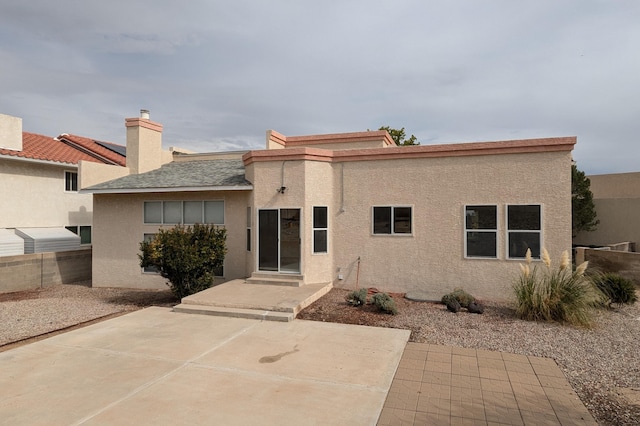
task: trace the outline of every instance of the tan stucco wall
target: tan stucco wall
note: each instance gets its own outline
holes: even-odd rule
[[[110,165],[86,161],[80,161],[78,166],[79,188],[82,189],[104,182],[125,176],[127,176],[130,172],[130,168],[114,165]]]
[[[22,119],[18,117],[14,117],[6,114],[0,114],[0,148],[8,149],[17,151],[21,151],[23,146],[22,139]]]
[[[600,223],[595,231],[579,233],[574,240],[575,245],[605,245],[628,241],[640,244],[640,222],[637,217],[640,210],[640,173],[622,173],[620,174],[594,175],[589,177],[591,183],[590,188],[593,194],[597,217]]]
[[[590,187],[595,199],[624,198],[640,198],[640,171],[633,173],[623,173],[615,174],[595,175],[587,176],[590,180]]]
[[[154,288],[166,288],[165,280],[160,275],[143,273],[138,261],[139,245],[145,233],[156,233],[159,225],[144,225],[143,220],[143,201],[182,200],[225,200],[225,226],[227,230],[227,245],[228,251],[224,266],[226,280],[247,277],[246,227],[246,210],[249,194],[245,191],[229,191],[227,192],[204,192],[156,194],[96,194],[94,199],[95,203],[93,249],[94,256],[93,267],[93,285],[97,287]],[[173,225],[164,225],[167,229]]]
[[[358,256],[360,260],[359,285],[400,292],[424,290],[438,297],[455,287],[461,287],[480,297],[502,298],[518,270],[517,261],[506,260],[506,243],[505,214],[506,204],[543,204],[543,228],[542,243],[555,258],[571,247],[570,182],[570,154],[564,153],[519,154],[490,156],[437,158],[426,160],[406,160],[344,163],[345,211],[341,214],[335,209],[334,243],[337,267],[345,274],[345,280],[335,286],[355,287]],[[498,260],[464,259],[464,207],[468,204],[498,204]],[[413,237],[371,235],[372,209],[374,205],[413,205]]]
[[[92,225],[92,195],[73,192],[65,192],[64,171],[78,171],[73,165],[68,167],[16,160],[10,160],[0,159],[0,175],[2,182],[0,189],[0,228],[31,227],[59,227],[73,225]]]
[[[313,254],[313,206],[327,206],[330,215],[335,203],[335,197],[333,181],[334,167],[331,163],[308,161],[284,161],[284,169],[282,161],[255,163],[247,167],[247,174],[253,177],[254,193],[254,222],[259,209],[288,208],[301,208],[301,268],[304,273],[305,283],[331,282],[333,278],[333,262],[331,232],[329,232],[329,253]],[[276,192],[282,183],[287,188],[284,193]],[[254,236],[254,243],[257,248],[258,240]],[[258,254],[255,249],[254,257]]]
[[[396,292],[424,290],[438,297],[455,287],[462,287],[481,297],[504,298],[512,279],[519,272],[518,261],[506,260],[506,243],[505,214],[506,204],[541,204],[543,212],[543,244],[555,259],[571,247],[570,174],[571,157],[569,152],[555,152],[461,157],[367,161],[336,163],[290,161],[284,162],[284,194],[277,193],[282,174],[282,162],[251,163],[246,169],[254,177],[255,208],[302,208],[302,267],[306,282],[333,281],[337,287],[355,288],[357,279],[359,287],[375,287],[381,290]],[[498,260],[464,259],[464,208],[465,204],[497,204],[499,219],[498,246]],[[413,236],[387,236],[371,235],[373,205],[407,205],[413,207]],[[312,209],[314,205],[329,205],[329,256],[312,255]],[[342,190],[344,193],[344,211],[340,211]],[[344,279],[338,280],[338,274],[342,274]]]
[[[126,163],[127,167],[131,169],[132,174],[144,173],[158,168],[163,164],[171,160],[172,155],[170,152],[162,150],[162,125],[146,119],[131,118],[125,120],[126,131],[127,151]]]

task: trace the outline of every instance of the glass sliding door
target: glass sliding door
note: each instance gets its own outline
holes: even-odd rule
[[[280,272],[296,273],[300,273],[300,209],[280,209]]]
[[[301,244],[300,235],[300,209],[267,209],[258,211],[258,270],[288,273],[300,273]]]
[[[264,271],[279,271],[278,255],[279,251],[278,232],[279,234],[278,210],[260,210],[258,220],[259,224],[258,229],[258,244],[259,270]]]

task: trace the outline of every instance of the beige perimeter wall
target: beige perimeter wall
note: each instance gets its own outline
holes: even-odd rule
[[[91,248],[71,251],[40,253],[0,257],[0,293],[29,290],[48,287],[59,284],[68,284],[91,280],[91,271],[92,253]]]

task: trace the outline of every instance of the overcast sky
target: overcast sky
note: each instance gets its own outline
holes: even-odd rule
[[[117,143],[125,144],[124,117],[138,117],[140,108],[149,109],[153,120],[164,124],[163,145],[205,151],[263,149],[267,128],[290,136],[312,134],[361,131],[387,125],[415,134],[422,145],[560,136],[578,136],[573,158],[587,174],[640,171],[640,1],[582,0],[481,1],[275,0],[264,1],[164,0],[0,0],[0,113],[23,117],[23,130],[53,136],[66,132]]]

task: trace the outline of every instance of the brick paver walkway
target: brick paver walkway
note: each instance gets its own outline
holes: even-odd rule
[[[553,359],[498,352],[409,342],[397,370],[378,422],[378,426],[414,425],[598,425],[572,389]]]

